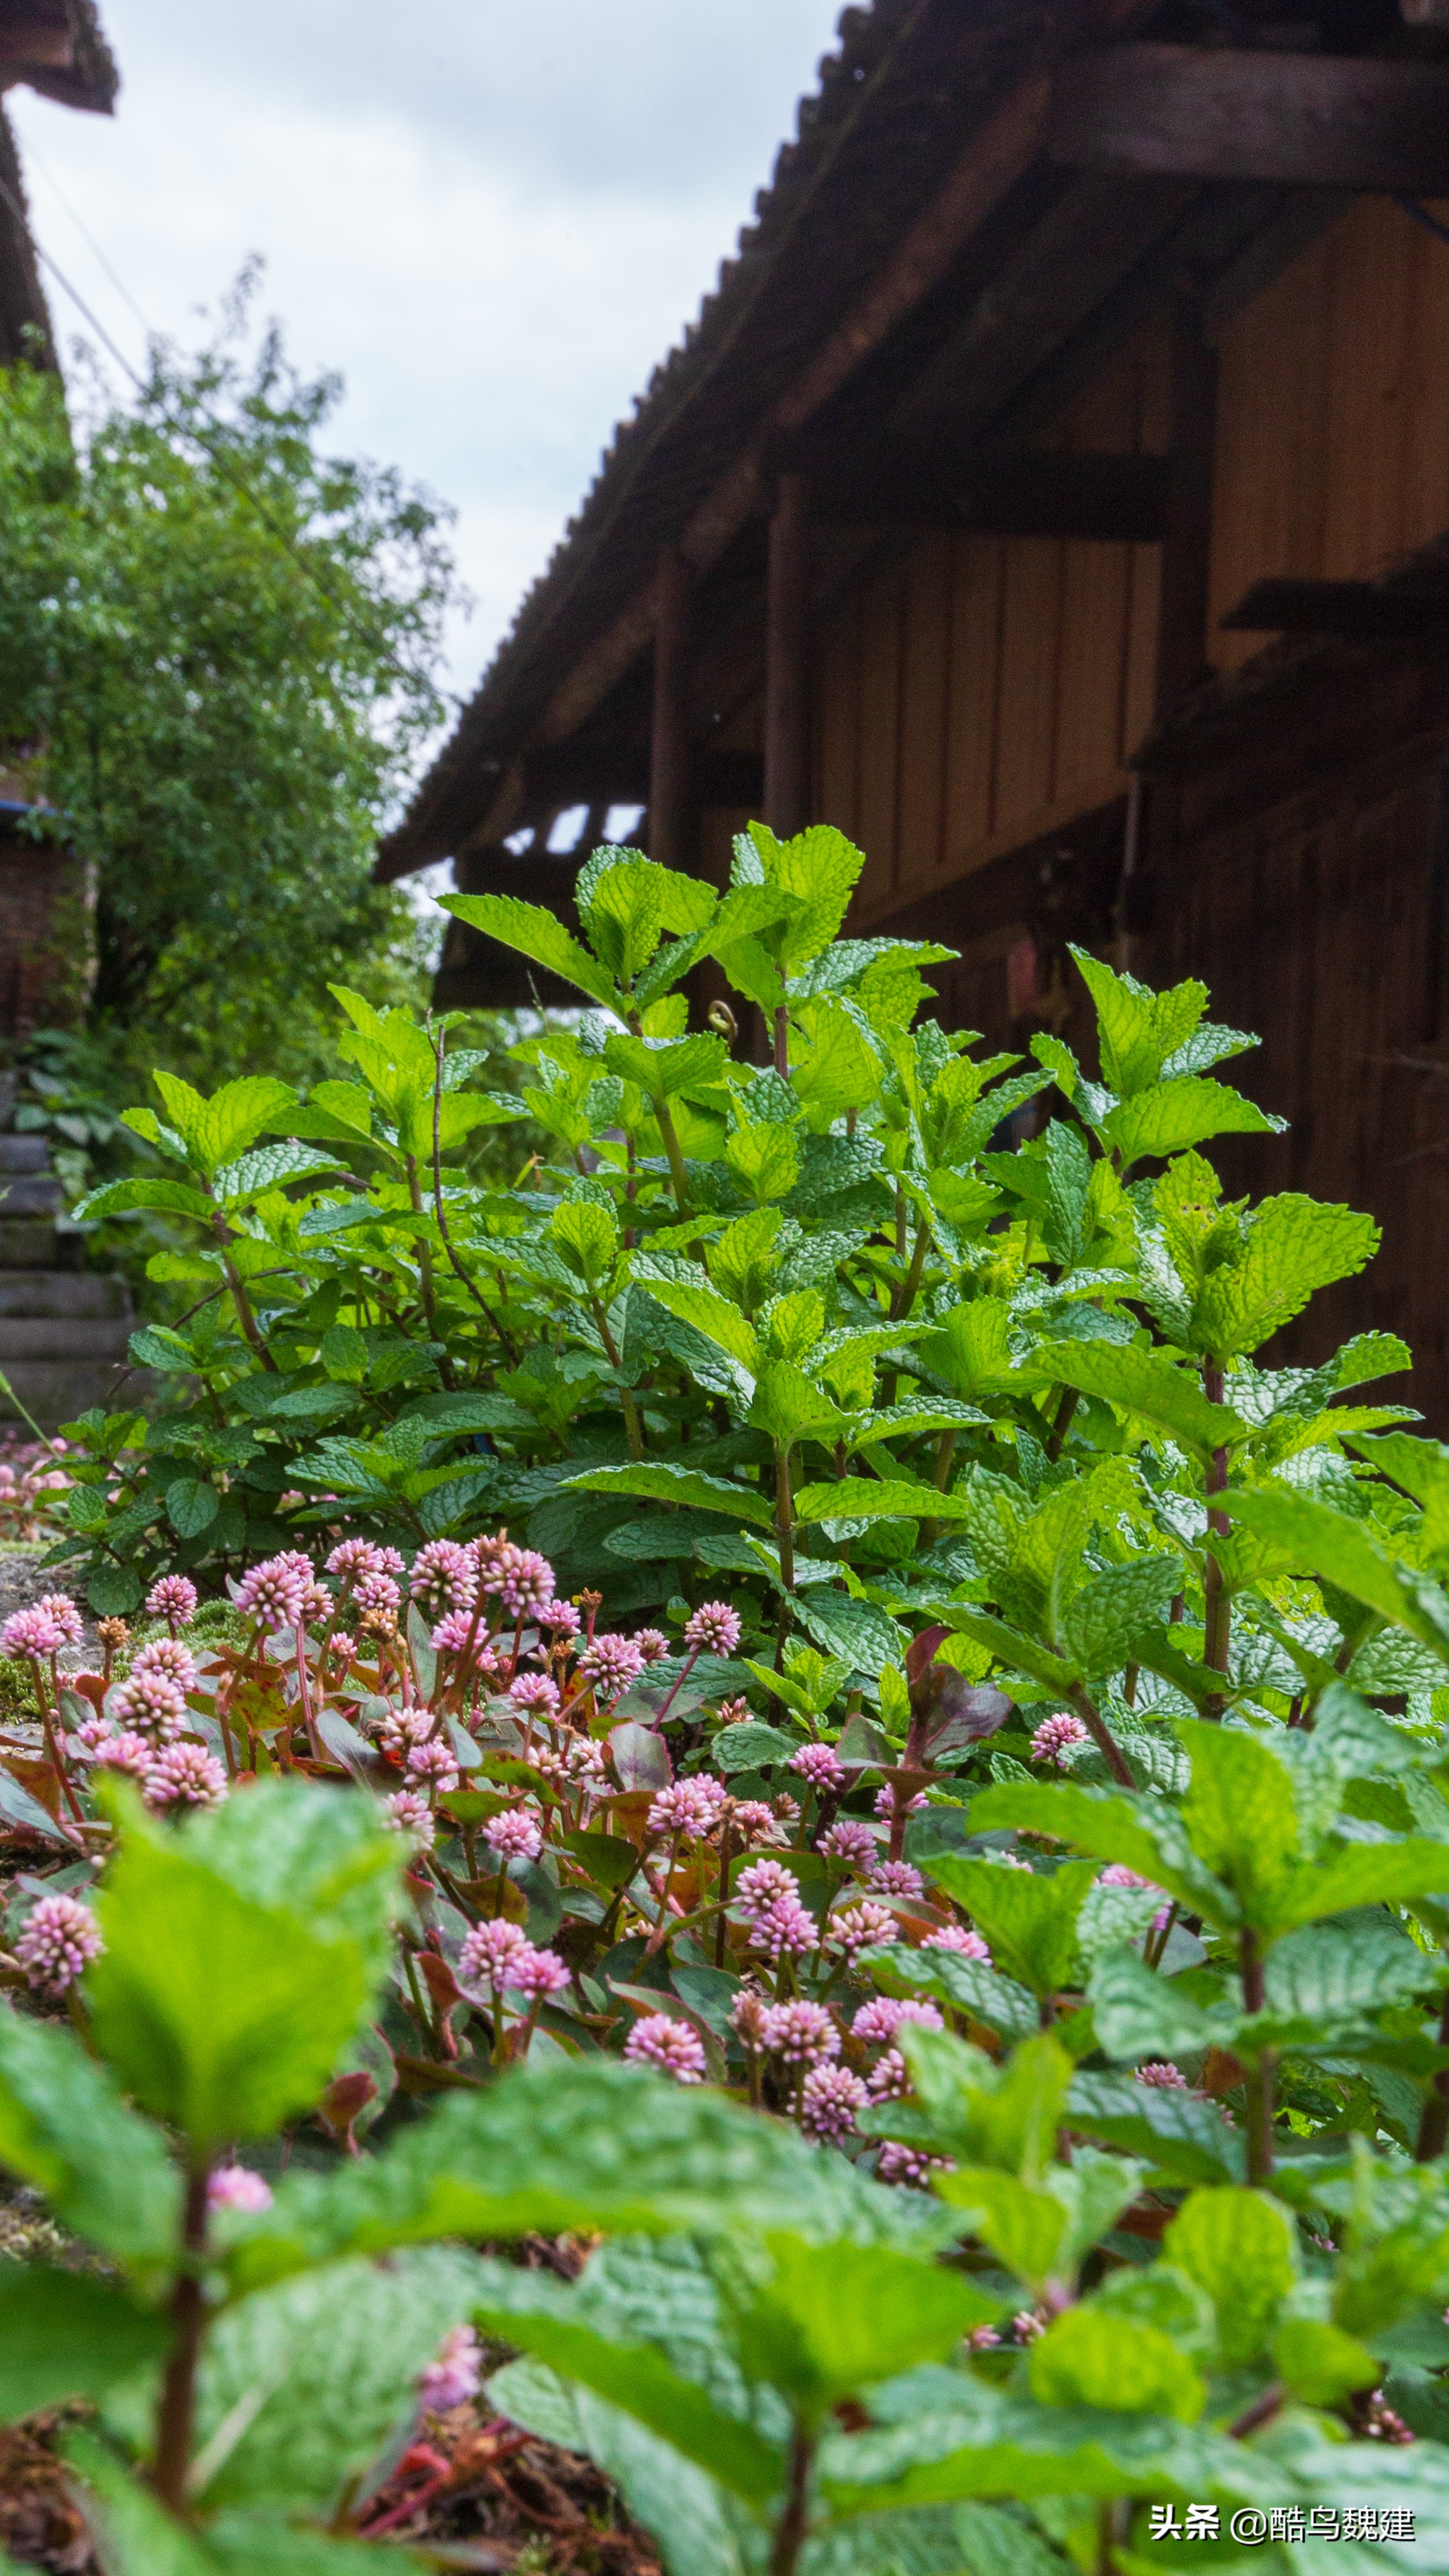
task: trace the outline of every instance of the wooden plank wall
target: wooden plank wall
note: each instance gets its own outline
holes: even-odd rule
[[[1324,1293],[1273,1349],[1274,1359],[1319,1362],[1348,1334],[1372,1328],[1400,1332],[1416,1353],[1413,1379],[1388,1391],[1419,1406],[1438,1437],[1449,1428],[1449,1023],[1445,933],[1449,869],[1449,734],[1441,674],[1437,731],[1418,730],[1433,706],[1380,706],[1388,748],[1338,769],[1324,739],[1334,708],[1320,697],[1306,725],[1280,709],[1280,733],[1301,752],[1301,791],[1250,806],[1240,792],[1241,770],[1254,768],[1254,745],[1231,746],[1183,790],[1176,860],[1158,880],[1157,917],[1145,969],[1156,984],[1199,975],[1212,989],[1212,1016],[1261,1034],[1264,1045],[1229,1069],[1245,1091],[1292,1122],[1283,1138],[1223,1138],[1211,1151],[1231,1195],[1288,1189],[1370,1210],[1383,1227],[1382,1252],[1364,1275]],[[1395,718],[1409,720],[1410,740],[1394,743]],[[1363,698],[1377,695],[1373,677],[1362,674]]]
[[[1387,198],[1363,198],[1230,323],[1221,340],[1208,656],[1220,671],[1237,667],[1262,648],[1262,636],[1220,632],[1218,622],[1260,577],[1363,578],[1449,528],[1449,247]],[[1449,207],[1430,209],[1446,221]]]
[[[1125,760],[1150,715],[1158,569],[1156,548],[1053,540],[997,540],[941,533],[916,540],[862,583],[824,625],[817,640],[815,707],[815,812],[848,832],[869,855],[856,913],[866,923],[1122,792]],[[1061,420],[1052,443],[1072,451],[1160,452],[1164,439],[1165,338],[1154,330],[1129,351]]]

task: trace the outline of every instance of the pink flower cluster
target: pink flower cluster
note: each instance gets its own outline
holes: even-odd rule
[[[653,1798],[647,1816],[648,1831],[656,1837],[679,1835],[693,1839],[704,1839],[718,1827],[729,1799],[723,1785],[710,1775],[701,1774],[673,1784]]]
[[[1089,1731],[1080,1717],[1070,1713],[1061,1713],[1048,1717],[1039,1724],[1031,1737],[1030,1748],[1032,1760],[1041,1763],[1051,1762],[1061,1770],[1070,1770],[1072,1749],[1090,1741]]]
[[[749,1928],[751,1946],[764,1951],[775,1962],[784,1953],[799,1955],[815,1947],[821,1937],[817,1925],[799,1899],[798,1884],[791,1872],[778,1862],[765,1858],[743,1869],[735,1883],[735,1900]]]
[[[489,1986],[496,1994],[505,1988],[512,1988],[538,2003],[563,1990],[569,1984],[569,1969],[554,1951],[534,1947],[520,1927],[500,1916],[475,1927],[466,1937],[459,1958],[460,1975],[466,1983]]]
[[[708,2067],[703,2043],[688,2023],[663,2012],[643,2015],[635,2024],[623,2051],[626,2063],[651,2066],[681,2085],[702,2083]]]
[[[64,1893],[37,1899],[17,1939],[14,1954],[32,1988],[55,1999],[63,1996],[105,1946],[94,1914],[86,1906]]]

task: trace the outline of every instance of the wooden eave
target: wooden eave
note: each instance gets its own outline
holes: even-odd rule
[[[1161,459],[1054,459],[1040,450],[1055,411],[1136,328],[1191,284],[1209,333],[1365,185],[1449,194],[1449,68],[1443,60],[1306,54],[1160,40],[1181,0],[1086,0],[1068,23],[1033,0],[880,0],[841,19],[841,41],[717,290],[615,438],[584,504],[376,865],[387,881],[444,856],[486,851],[544,810],[540,779],[572,751],[583,790],[586,747],[648,743],[646,665],[662,548],[678,547],[698,581],[700,651],[720,668],[720,626],[740,626],[735,696],[759,681],[760,529],[781,469],[810,472],[815,522],[853,534],[857,556],[923,525],[1138,541],[1153,536],[1171,500]]]

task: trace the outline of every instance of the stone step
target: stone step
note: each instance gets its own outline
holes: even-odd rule
[[[129,1324],[133,1310],[128,1282],[120,1275],[100,1275],[44,1268],[0,1270],[0,1318],[122,1318]]]
[[[47,1170],[20,1175],[13,1180],[0,1199],[0,1216],[56,1215],[64,1204],[64,1191],[59,1178]]]
[[[49,1171],[51,1167],[48,1141],[43,1134],[0,1133],[0,1173],[27,1174]]]
[[[74,1360],[81,1363],[125,1360],[131,1327],[127,1320],[90,1317],[75,1318],[0,1318],[0,1367],[9,1370],[13,1362]]]
[[[16,1396],[45,1431],[52,1431],[62,1422],[74,1419],[92,1406],[109,1407],[116,1403],[118,1387],[122,1405],[139,1404],[143,1387],[149,1388],[151,1381],[137,1372],[120,1385],[120,1372],[114,1364],[50,1359],[29,1359],[5,1368]],[[0,1388],[0,1419],[18,1418],[18,1411],[4,1388]]]
[[[7,1213],[0,1209],[0,1272],[48,1269],[77,1273],[83,1268],[85,1236],[79,1229],[61,1229],[42,1217]]]

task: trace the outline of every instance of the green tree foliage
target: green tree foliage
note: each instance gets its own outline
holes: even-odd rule
[[[380,996],[406,990],[417,942],[404,898],[367,883],[376,830],[444,709],[434,678],[451,576],[442,508],[389,471],[328,456],[321,440],[340,388],[332,377],[305,383],[288,366],[274,327],[250,342],[245,277],[213,346],[190,357],[157,343],[142,393],[121,406],[94,385],[73,441],[57,379],[20,367],[0,380],[0,741],[34,755],[33,779],[61,817],[54,828],[97,870],[98,972],[92,1018],[110,1061],[143,1068],[159,1050],[209,1079],[257,1059],[309,1068],[327,976],[344,971]]]

